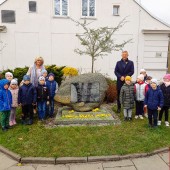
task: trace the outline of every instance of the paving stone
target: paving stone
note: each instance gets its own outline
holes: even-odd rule
[[[157,155],[156,155],[149,157],[145,158],[135,159],[132,160],[134,163],[137,169],[138,170],[148,170],[146,169],[153,170],[166,170],[166,169],[168,170],[168,165]]]
[[[24,157],[26,158],[21,158],[21,162],[23,163],[27,163],[40,164],[55,164],[55,158],[51,158],[39,157]]]
[[[2,153],[0,153],[0,170],[3,170],[8,168],[18,163],[18,162],[11,159],[4,154]]]
[[[69,166],[67,165],[39,165],[36,170],[69,170]]]
[[[93,164],[87,163],[85,164],[73,164],[68,166],[70,166],[70,170],[103,170],[102,164],[100,163]]]
[[[92,156],[88,157],[88,162],[93,162],[106,161],[116,161],[120,160],[120,156],[114,155],[112,156]]]
[[[104,168],[104,170],[135,170],[137,169],[133,166],[129,166],[125,167],[121,167],[109,168]]]
[[[159,155],[165,162],[169,164],[170,162],[170,153],[161,153],[163,154],[159,154]]]
[[[128,160],[123,160],[121,161],[115,161],[107,162],[103,163],[103,167],[105,168],[116,167],[120,167],[129,166],[133,166],[134,165],[132,161]]]
[[[27,165],[23,166],[13,166],[5,170],[34,170],[36,169],[32,166],[30,165]]]

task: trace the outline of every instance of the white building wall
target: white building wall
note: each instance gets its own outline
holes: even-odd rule
[[[84,31],[79,27],[77,27],[75,23],[68,18],[58,17],[54,17],[54,8],[53,0],[37,0],[37,13],[32,13],[28,12],[28,0],[9,0],[0,6],[0,10],[4,9],[16,11],[16,24],[0,23],[2,25],[6,25],[7,29],[7,33],[0,33],[0,38],[6,45],[1,54],[0,59],[0,69],[28,66],[32,64],[36,56],[41,55],[45,60],[45,64],[55,64],[59,66],[67,65],[75,67],[84,72],[89,72],[91,69],[91,58],[88,56],[80,56],[74,52],[74,48],[82,48],[75,34]],[[135,74],[133,77],[135,78],[141,68],[151,69],[152,65],[147,57],[147,52],[153,53],[153,58],[154,58],[154,54],[158,49],[163,52],[163,60],[155,58],[158,62],[154,64],[165,68],[165,60],[168,49],[166,43],[168,40],[168,35],[164,34],[156,35],[150,35],[153,37],[158,41],[164,39],[160,46],[165,46],[160,49],[156,46],[151,46],[147,45],[148,41],[145,40],[149,35],[144,35],[142,32],[143,29],[153,29],[165,30],[170,29],[150,16],[132,0],[106,0],[96,0],[96,18],[86,20],[91,23],[90,26],[95,27],[107,26],[114,27],[125,17],[127,17],[127,22],[123,28],[118,32],[114,36],[118,43],[131,38],[133,38],[133,42],[126,45],[124,49],[129,51],[129,59],[133,60],[135,65]],[[121,59],[121,52],[113,52],[112,53],[99,59],[95,63],[95,70],[104,74],[108,74],[111,78],[115,78],[114,71],[116,62]],[[81,0],[69,0],[69,17],[82,22],[81,13]],[[113,5],[120,5],[120,16],[112,16],[112,9]],[[150,74],[152,74],[152,70],[150,70]],[[161,74],[165,74],[165,71]],[[158,76],[161,77],[160,73]]]

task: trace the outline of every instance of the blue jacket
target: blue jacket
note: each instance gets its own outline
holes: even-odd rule
[[[156,91],[155,89],[154,91],[151,87],[147,92],[145,98],[144,105],[147,105],[147,109],[148,108],[152,110],[157,110],[158,107],[161,107],[162,108],[164,104],[164,100],[162,90],[161,92],[160,87],[157,87]]]
[[[9,83],[9,81],[5,79],[1,79],[3,80],[0,80],[0,111],[9,111],[11,109],[12,103],[12,96],[11,92],[7,89],[4,89],[4,85]]]
[[[128,76],[132,76],[134,73],[134,65],[133,61],[127,59],[126,63],[122,58],[121,60],[117,62],[115,69],[115,70],[114,72],[117,77],[117,89],[120,90],[124,83],[125,82],[120,80],[120,79],[123,75],[124,77]]]
[[[36,89],[32,84],[32,83],[27,84],[29,85],[24,84],[19,88],[18,99],[18,103],[24,105],[33,104],[31,103],[36,103],[37,95]]]
[[[52,98],[55,96],[56,90],[57,88],[58,90],[58,84],[55,80],[51,81],[47,80],[49,81],[46,81],[46,85],[49,90],[49,97]]]

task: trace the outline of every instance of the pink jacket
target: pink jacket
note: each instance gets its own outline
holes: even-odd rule
[[[10,92],[11,90],[12,98],[12,107],[18,107],[18,93],[19,89],[17,88],[15,89],[9,88]]]

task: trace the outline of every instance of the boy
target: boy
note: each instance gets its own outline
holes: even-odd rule
[[[38,115],[40,120],[43,121],[45,117],[46,107],[47,104],[48,106],[49,102],[49,91],[46,85],[45,84],[45,78],[42,76],[40,76],[39,79],[39,83],[37,89],[37,99],[38,111]]]
[[[9,86],[9,80],[3,79],[1,80],[0,81],[0,107],[1,123],[2,129],[3,131],[7,131],[9,128],[9,119],[10,113],[12,102],[12,96],[10,91],[8,90]]]
[[[53,73],[49,73],[48,78],[48,80],[46,82],[47,87],[49,90],[49,101],[50,103],[48,108],[47,111],[48,116],[52,118],[54,115],[54,97],[58,89],[58,84],[54,79],[54,75]]]
[[[125,122],[127,120],[132,120],[132,110],[134,107],[134,85],[132,83],[131,78],[130,76],[126,76],[125,79],[125,83],[122,87],[120,93],[120,102],[123,106],[124,114],[124,118]]]
[[[23,80],[23,84],[19,89],[18,100],[18,104],[22,106],[22,112],[23,114],[22,119],[22,123],[25,124],[31,125],[33,122],[33,106],[36,105],[36,96],[37,98],[36,90],[32,84],[30,82],[30,76],[28,75],[24,75]],[[27,117],[29,118],[28,122],[26,122]]]
[[[160,111],[163,106],[164,102],[163,94],[161,90],[160,89],[159,87],[158,89],[158,83],[157,79],[151,79],[151,87],[147,92],[145,97],[144,106],[144,107],[148,109],[148,115],[149,125],[150,127],[154,126],[152,127],[157,127],[157,123],[158,111]],[[153,117],[153,121],[152,123],[152,119]]]

